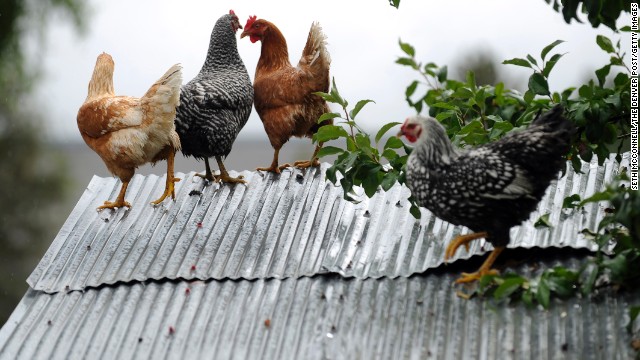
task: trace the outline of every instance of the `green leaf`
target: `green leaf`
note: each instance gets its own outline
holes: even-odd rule
[[[529,54],[527,55],[527,59],[531,64],[536,65],[537,65],[537,61]]]
[[[599,69],[595,71],[598,81],[600,87],[603,87],[606,80],[606,78],[610,71],[611,65],[608,64]]]
[[[597,45],[603,50],[607,52],[608,53],[615,53],[615,49],[610,39],[603,35],[597,35],[596,40]]]
[[[390,5],[396,8],[399,8],[400,2],[400,0],[389,0]]]
[[[446,103],[442,102],[439,102],[434,104],[433,103],[432,107],[440,108],[450,110],[458,110],[460,109],[456,106]]]
[[[471,88],[474,92],[476,88],[476,86],[475,74],[473,71],[469,70],[466,75],[466,82],[467,86]]]
[[[357,115],[366,104],[371,102],[375,103],[375,101],[367,99],[368,100],[360,100],[351,111],[349,114],[351,118],[351,119],[355,119],[355,118]]]
[[[382,167],[378,165],[368,171],[367,175],[362,180],[362,186],[364,190],[366,195],[370,198],[376,193],[377,189],[381,182],[382,177],[380,175],[380,170],[382,170]]]
[[[399,41],[399,45],[402,51],[406,54],[412,57],[416,56],[415,55],[415,50],[413,46],[407,43],[405,43],[400,40]]]
[[[539,281],[537,290],[536,294],[536,298],[538,301],[543,307],[543,308],[548,309],[550,301],[550,290],[545,277],[541,277]]]
[[[580,203],[581,198],[579,194],[574,194],[567,197],[563,200],[563,204],[562,208],[570,209],[578,207]]]
[[[421,217],[421,213],[419,207],[415,206],[417,205],[412,204],[410,208],[410,213],[415,217],[413,218],[420,219]]]
[[[446,119],[451,118],[449,117],[455,116],[455,112],[453,111],[445,111],[439,113],[435,116],[436,120],[437,120],[441,122]]]
[[[401,65],[408,66],[409,66],[415,69],[418,69],[418,66],[414,59],[410,58],[401,57],[396,60],[396,63]]]
[[[524,93],[523,100],[526,102],[524,103],[530,104],[533,100],[535,98],[535,94],[532,91],[528,90]]]
[[[333,97],[335,100],[335,102],[342,106],[343,108],[347,108],[348,102],[341,97],[335,82],[335,78],[332,78],[332,85],[330,93]]]
[[[345,129],[340,126],[332,125],[326,125],[319,128],[316,134],[313,135],[313,141],[318,142],[326,142],[332,140],[338,139],[340,137],[347,137],[349,136]]]
[[[319,92],[315,92],[312,94],[322,97],[325,101],[333,103],[337,103],[336,99],[330,94],[329,93]]]
[[[392,171],[388,172],[384,176],[380,185],[384,191],[388,191],[397,181],[399,173]]]
[[[541,73],[535,72],[530,76],[528,86],[529,90],[533,93],[539,95],[550,95],[549,88],[547,81]]]
[[[494,299],[500,300],[508,297],[521,287],[521,286],[527,279],[517,276],[513,276],[515,277],[510,277],[505,279],[503,283],[499,286],[497,288],[494,293]]]
[[[557,40],[543,48],[540,55],[541,55],[541,59],[544,61],[547,54],[555,47],[560,44],[564,42],[563,40]]]
[[[383,125],[383,126],[377,133],[375,137],[375,141],[377,144],[384,135],[386,133],[392,128],[398,125],[401,125],[401,123],[397,122],[393,122]]]
[[[514,58],[512,59],[503,61],[502,64],[508,64],[525,67],[532,68],[531,64],[526,60],[521,58]]]
[[[327,120],[332,119],[338,117],[340,117],[340,114],[336,113],[325,113],[321,115],[318,120],[317,123],[321,123]]]
[[[403,143],[399,138],[395,137],[390,137],[385,144],[383,148],[386,150],[387,149],[395,149],[402,148],[404,144]]]
[[[316,156],[319,158],[325,157],[326,156],[340,154],[344,152],[344,150],[340,148],[331,146],[325,146],[319,150]]]
[[[549,228],[552,226],[550,222],[549,223],[549,218],[550,214],[548,213],[545,214],[540,216],[538,220],[534,223],[534,227],[539,228],[545,228],[543,227]]]
[[[394,160],[400,156],[392,149],[387,149],[383,151],[382,156],[390,161],[390,162]]]
[[[405,94],[406,98],[410,98],[414,93],[419,83],[417,80],[415,81],[413,81],[407,88],[405,92]]]
[[[447,80],[448,70],[447,66],[444,66],[440,68],[437,73],[437,78],[439,82],[443,83]]]
[[[554,54],[549,60],[544,67],[542,71],[542,75],[546,78],[548,78],[552,70],[555,66],[558,61],[564,54]]]

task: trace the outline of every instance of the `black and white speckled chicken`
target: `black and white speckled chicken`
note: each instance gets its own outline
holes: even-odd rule
[[[229,176],[221,160],[228,155],[237,136],[248,120],[253,102],[253,87],[245,66],[238,53],[236,34],[237,30],[242,28],[234,11],[218,19],[212,31],[208,52],[203,66],[197,76],[182,87],[180,101],[176,116],[176,129],[182,143],[182,151],[185,156],[192,156],[205,161],[206,173],[201,176],[210,181],[219,180],[230,183],[245,183],[242,177],[234,178]],[[214,177],[209,164],[208,157],[215,157],[220,169],[220,175]]]
[[[544,194],[547,187],[565,164],[564,155],[568,152],[573,125],[563,117],[562,106],[557,106],[533,121],[527,129],[509,133],[500,140],[468,150],[454,148],[442,125],[433,119],[420,116],[408,118],[402,126],[400,134],[416,144],[406,164],[407,184],[418,203],[443,220],[453,224],[466,226],[475,233],[456,237],[448,246],[445,253],[445,260],[453,256],[459,247],[479,238],[484,238],[494,246],[494,250],[476,273],[464,274],[456,282],[469,282],[477,280],[485,274],[496,273],[491,267],[495,260],[510,241],[509,230],[528,218]]]

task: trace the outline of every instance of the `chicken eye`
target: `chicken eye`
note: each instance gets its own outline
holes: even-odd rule
[[[408,124],[407,127],[407,129],[411,130],[415,128],[416,126],[416,124]]]

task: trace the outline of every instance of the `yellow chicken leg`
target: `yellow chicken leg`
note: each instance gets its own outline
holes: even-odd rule
[[[503,250],[505,247],[495,247],[494,251],[489,256],[477,272],[471,273],[462,273],[460,278],[456,280],[456,283],[465,283],[479,280],[482,276],[490,274],[497,274],[498,270],[490,269],[495,260]],[[488,234],[485,232],[480,232],[478,233],[473,233],[459,236],[452,240],[445,251],[445,261],[452,257],[460,246],[464,245],[468,252],[470,242],[480,238],[486,238]]]
[[[121,189],[117,198],[114,202],[106,201],[105,200],[104,205],[98,207],[97,210],[118,208],[123,207],[131,207],[131,204],[129,203],[124,200],[125,195],[129,182],[130,181],[127,181],[122,183]]]
[[[447,247],[445,251],[444,259],[447,260],[453,256],[461,245],[464,245],[467,251],[469,250],[469,243],[474,240],[481,238],[487,238],[487,232],[479,232],[477,233],[473,233],[465,235],[461,235],[453,239]]]
[[[169,154],[167,160],[167,175],[165,191],[161,197],[150,204],[157,205],[163,201],[167,196],[171,195],[171,199],[175,199],[175,191],[174,184],[182,179],[174,178],[174,161],[175,153],[172,149]]]
[[[217,156],[216,157],[216,158],[221,174],[213,177],[218,181],[221,181],[225,183],[239,183],[246,184],[247,182],[242,178],[245,178],[241,175],[236,178],[229,176],[229,175],[222,161],[221,157]]]
[[[298,161],[294,162],[293,166],[297,168],[303,169],[311,167],[318,167],[320,164],[319,160],[316,156],[319,151],[322,147],[324,143],[319,143],[316,147],[313,154],[312,155],[311,159],[307,161]]]
[[[475,281],[479,280],[482,276],[487,275],[497,275],[499,272],[491,267],[496,259],[505,248],[504,246],[498,246],[491,252],[485,261],[480,268],[476,272],[472,273],[462,273],[460,278],[459,278],[454,282],[459,283],[466,283]]]
[[[280,149],[278,148],[274,150],[274,155],[272,163],[269,167],[260,167],[255,169],[258,171],[267,171],[276,173],[280,174],[282,169],[290,166],[289,164],[285,164],[279,167],[278,166],[278,158]]]

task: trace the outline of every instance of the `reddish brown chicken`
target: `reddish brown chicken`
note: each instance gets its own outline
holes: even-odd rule
[[[138,166],[167,159],[167,175],[165,193],[152,204],[158,204],[170,195],[175,198],[174,183],[180,180],[174,177],[174,160],[175,152],[180,149],[180,140],[175,130],[174,121],[180,97],[180,86],[182,82],[182,69],[180,65],[174,65],[157,81],[153,84],[143,97],[116,96],[113,84],[114,61],[110,55],[103,53],[98,58],[88,89],[88,96],[77,114],[77,124],[84,141],[101,157],[110,172],[121,179],[123,185],[115,202],[106,201],[99,209],[131,206],[125,199],[126,189]]]
[[[263,123],[266,132],[275,151],[272,163],[269,167],[256,169],[279,173],[283,169],[292,165],[286,164],[279,166],[278,157],[280,149],[292,136],[301,137],[312,137],[318,130],[317,120],[322,114],[330,111],[326,102],[313,92],[329,92],[329,71],[331,59],[326,48],[326,38],[319,24],[313,23],[310,29],[307,41],[297,67],[290,64],[286,40],[278,28],[271,22],[251,16],[247,22],[241,37],[249,36],[252,42],[262,41],[261,54],[257,66],[254,81],[254,105]],[[309,161],[295,161],[294,166],[300,168],[320,165],[316,155],[322,146],[320,142]],[[332,123],[326,120],[323,125]]]

